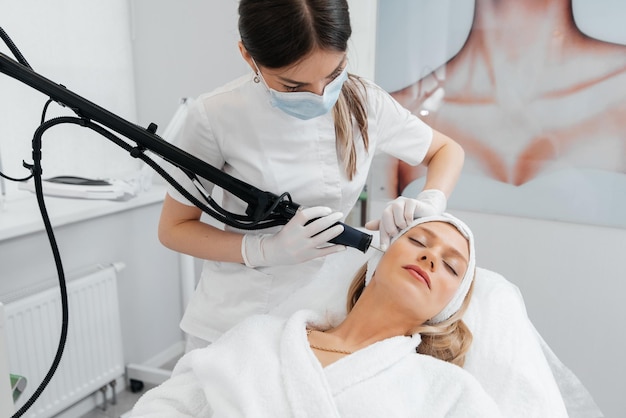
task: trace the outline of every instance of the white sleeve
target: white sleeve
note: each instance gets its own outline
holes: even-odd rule
[[[174,145],[219,170],[223,168],[225,161],[221,153],[205,112],[204,99],[202,95],[190,105],[179,140]],[[201,201],[205,201],[190,180],[181,170],[172,166],[168,166],[168,173],[189,192]],[[192,206],[194,205],[180,193],[174,186],[170,185],[168,189],[168,194],[173,198],[181,203]],[[200,182],[209,194],[213,189],[214,185],[206,179],[199,178]]]
[[[375,140],[377,154],[383,152],[406,162],[411,165],[417,165],[422,162],[432,142],[433,132],[432,128],[395,100],[392,96],[376,85],[370,84],[367,93],[369,117],[368,119],[370,135],[370,140]]]

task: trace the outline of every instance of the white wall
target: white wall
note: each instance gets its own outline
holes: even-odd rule
[[[127,0],[56,0],[52,2],[34,0],[0,1],[0,24],[20,50],[35,72],[117,114],[134,122],[136,115],[128,7]],[[106,139],[86,129],[71,125],[54,127],[43,136],[43,160],[44,178],[62,173],[92,177],[111,177],[135,171],[139,161],[128,157],[126,152]],[[30,173],[22,167],[22,161],[32,162],[31,143],[34,131],[38,126],[46,96],[14,79],[0,73],[0,154],[5,173],[13,177],[24,177]],[[48,117],[74,114],[53,104],[49,109]],[[8,194],[15,194],[18,186],[12,182],[6,182]],[[9,49],[0,41],[0,52],[13,58]]]
[[[131,12],[131,27],[136,85],[137,104],[139,123],[145,126],[152,121],[158,124],[160,134],[174,113],[181,98],[186,97],[195,97],[202,93],[209,91],[244,73],[248,68],[240,55],[237,44],[239,39],[237,28],[237,0],[183,0],[179,1],[155,0],[129,0]]]
[[[377,0],[348,0],[349,4],[352,30],[352,35],[349,44],[349,70],[359,75],[374,80],[375,70],[375,52],[376,36],[377,14]]]

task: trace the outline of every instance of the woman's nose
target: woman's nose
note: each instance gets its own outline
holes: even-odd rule
[[[425,254],[420,257],[420,260],[425,261],[429,266],[431,270],[433,270],[435,266],[434,261],[432,258]]]
[[[320,83],[312,84],[308,90],[310,92],[317,95],[322,96],[327,83],[323,82],[318,82]]]

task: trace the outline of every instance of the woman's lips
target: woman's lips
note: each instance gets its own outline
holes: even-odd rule
[[[431,282],[429,277],[427,273],[422,269],[418,266],[414,265],[407,265],[402,267],[408,271],[415,276],[418,280],[422,280],[428,287],[430,290],[431,286]]]

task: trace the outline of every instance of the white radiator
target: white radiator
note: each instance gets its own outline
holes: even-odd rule
[[[124,362],[116,278],[116,272],[124,266],[120,263],[92,271],[74,280],[67,280],[69,321],[67,340],[62,359],[56,372],[46,388],[37,400],[23,416],[28,417],[51,417],[98,390],[124,374]],[[60,292],[57,286],[21,298],[5,305],[9,366],[11,373],[25,376],[29,384],[15,406],[16,411],[30,398],[47,373],[57,349],[62,322]]]

